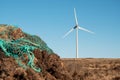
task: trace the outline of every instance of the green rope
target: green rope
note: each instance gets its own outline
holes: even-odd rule
[[[37,47],[29,45],[19,44],[19,43],[21,40],[24,44],[24,41],[30,44],[32,43],[29,41],[27,41],[23,39],[21,39],[13,41],[8,41],[1,39],[0,40],[0,46],[1,48],[4,52],[6,56],[11,56],[15,58],[17,63],[18,63],[18,65],[24,68],[26,68],[28,65],[30,67],[37,72],[41,72],[41,69],[40,68],[36,68],[34,63],[34,59],[35,57],[33,52],[31,52],[37,48]],[[24,59],[24,54],[28,56],[29,61],[28,61],[27,65],[23,64],[21,58],[23,57]]]

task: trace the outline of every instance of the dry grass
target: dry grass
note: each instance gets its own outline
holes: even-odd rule
[[[88,58],[84,59],[84,58],[82,59],[61,59],[63,60],[65,64],[64,64],[70,74],[73,78],[73,80],[120,80],[120,59],[107,59],[103,58],[99,59]]]

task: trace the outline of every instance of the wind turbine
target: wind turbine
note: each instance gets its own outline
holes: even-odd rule
[[[76,29],[76,58],[80,58],[78,56],[78,30],[82,30],[87,32],[90,33],[95,33],[91,31],[79,26],[78,23],[76,12],[75,8],[74,7],[74,11],[75,21],[76,25],[69,31],[65,34],[63,38],[64,38],[69,34],[75,29]]]

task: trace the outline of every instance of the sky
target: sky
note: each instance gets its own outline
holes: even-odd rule
[[[74,12],[73,11],[75,7],[77,9],[76,10],[79,26],[90,30],[94,32],[96,34],[91,34],[83,31],[79,31],[79,57],[82,58],[120,58],[120,0],[0,0],[0,24],[10,24],[19,26],[23,31],[33,35],[36,35],[43,39],[52,50],[62,58],[75,58],[76,56],[76,32],[75,30],[71,33],[65,38],[61,38],[65,35],[65,33],[75,26]]]

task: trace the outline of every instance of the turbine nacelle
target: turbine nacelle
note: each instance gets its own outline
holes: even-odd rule
[[[74,29],[78,28],[78,26],[75,26]]]

